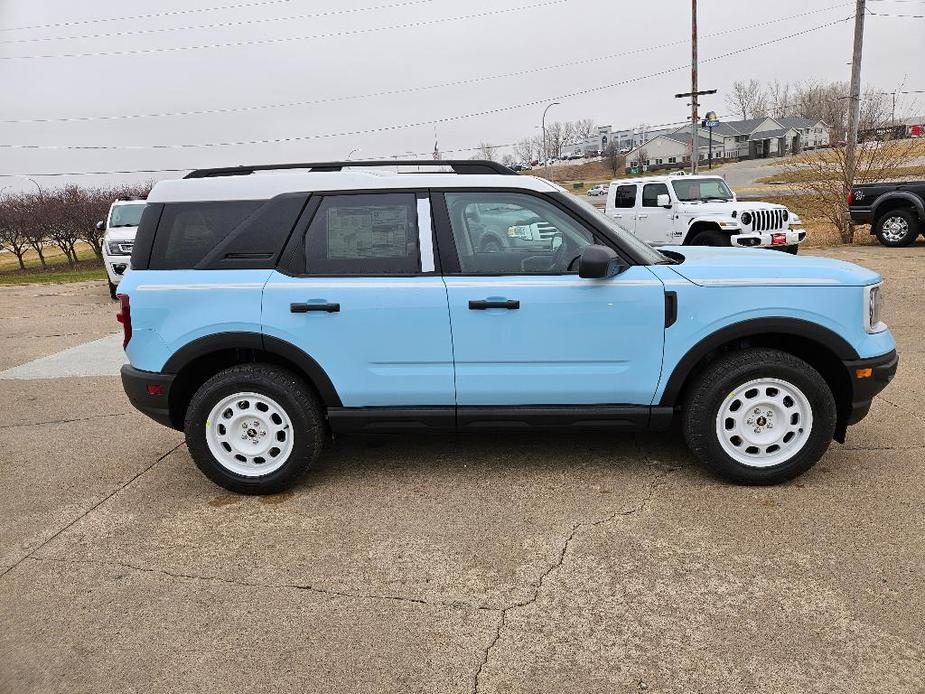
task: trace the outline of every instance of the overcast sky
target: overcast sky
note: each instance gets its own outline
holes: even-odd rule
[[[245,163],[343,159],[355,148],[354,159],[429,152],[433,150],[434,126],[444,155],[468,158],[480,140],[502,145],[537,133],[544,102],[570,93],[549,111],[549,120],[588,118],[618,127],[679,121],[690,112],[673,94],[690,90],[690,2],[686,0],[309,0],[93,0],[0,0],[0,174],[187,168]],[[760,3],[741,0],[700,0],[700,89],[717,88],[720,93],[703,101],[703,109],[726,113],[722,97],[735,79],[782,80],[849,79],[852,25],[849,21],[713,61],[707,59],[850,16],[855,3],[830,0],[780,0]],[[868,16],[862,76],[865,84],[884,88],[924,89],[925,19]],[[925,14],[925,1],[869,0],[869,9],[884,14]],[[42,186],[73,182],[98,184],[177,176],[161,175],[38,178]],[[54,122],[9,122],[27,119],[58,119],[249,108],[226,113]],[[104,146],[118,149],[9,149],[5,145]],[[193,145],[248,142],[274,139],[275,143],[153,149],[152,145]],[[31,182],[2,177],[0,185],[29,190]],[[925,112],[925,96],[921,95],[905,108]],[[355,97],[399,90],[405,93]]]

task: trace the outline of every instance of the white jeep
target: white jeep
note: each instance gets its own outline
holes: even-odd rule
[[[621,226],[651,245],[682,245],[760,247],[775,248],[795,254],[805,237],[805,231],[798,216],[782,205],[762,202],[740,202],[719,175],[669,175],[617,180],[610,183],[604,212]]]
[[[97,222],[97,230],[105,230],[102,247],[110,294],[112,298],[116,299],[116,289],[124,272],[129,268],[131,255],[140,218],[145,205],[145,200],[116,200],[111,206],[106,220]]]

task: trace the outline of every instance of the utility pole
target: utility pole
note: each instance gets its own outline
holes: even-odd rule
[[[858,135],[860,108],[861,66],[863,43],[864,22],[866,11],[866,0],[856,0],[852,64],[849,99],[848,129],[845,154],[845,168],[844,193],[846,199],[853,185],[856,169],[856,150]],[[845,225],[850,224],[850,218],[846,208],[845,215]]]
[[[553,106],[560,105],[559,102],[552,102],[546,106],[543,112],[541,123],[543,142],[543,152],[545,173],[547,180],[549,177],[548,154],[547,148],[546,135],[545,120],[548,110]]]
[[[699,116],[698,111],[698,96],[717,93],[715,89],[702,91],[698,91],[698,59],[697,55],[698,41],[697,16],[697,0],[692,0],[692,37],[691,92],[687,93],[675,94],[675,98],[691,97],[691,123],[690,146],[690,157],[691,173],[695,174],[697,170],[699,154],[698,135]]]
[[[691,89],[691,173],[696,175],[699,153],[697,128],[699,119],[698,110],[698,59],[697,55],[698,43],[697,12],[697,0],[692,0],[692,40]]]

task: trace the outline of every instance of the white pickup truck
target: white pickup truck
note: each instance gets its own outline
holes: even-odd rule
[[[760,202],[739,202],[720,176],[672,174],[668,175],[616,180],[610,183],[606,203],[605,213],[623,227],[651,245],[681,245],[763,247],[779,249],[795,254],[806,233],[798,216],[782,205]]]

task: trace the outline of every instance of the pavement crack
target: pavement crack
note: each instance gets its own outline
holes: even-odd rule
[[[69,423],[85,421],[96,419],[127,416],[133,413],[129,412],[120,412],[118,413],[109,413],[64,419],[52,420],[37,422],[31,422],[8,425],[0,425],[0,430],[5,429],[48,425]]]
[[[37,559],[34,555],[40,550],[64,532],[126,488],[183,445],[185,441],[181,441],[130,478],[54,533],[13,564],[0,573],[0,579],[27,559]]]
[[[925,422],[925,418],[917,412],[908,408],[899,405],[886,398],[881,394],[879,394],[875,397],[899,410],[908,414],[912,416],[920,421]]]
[[[626,510],[617,510],[599,519],[575,523],[563,541],[554,561],[543,571],[533,585],[533,591],[529,598],[512,603],[500,609],[501,615],[495,634],[482,653],[482,658],[478,668],[473,677],[471,694],[479,694],[481,675],[490,658],[491,652],[499,640],[507,622],[507,615],[512,610],[529,606],[537,601],[548,577],[562,567],[565,561],[572,543],[581,530],[596,527],[611,522],[620,517],[632,516],[642,512],[654,496],[663,479],[679,467],[661,467],[650,481],[646,492],[636,505]],[[660,467],[651,461],[643,451],[643,458],[650,467]]]
[[[474,610],[498,613],[499,609],[466,603],[462,601],[433,601],[424,599],[398,595],[353,592],[323,588],[310,584],[286,583],[267,583],[232,579],[221,576],[172,571],[167,569],[141,566],[122,561],[62,558],[57,557],[28,556],[33,561],[40,561],[124,568],[139,572],[156,574],[178,579],[215,582],[250,588],[263,588],[286,589],[304,591],[328,597],[367,600],[388,601],[444,608]]]

